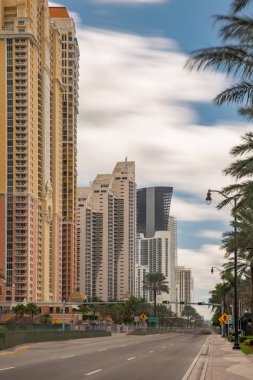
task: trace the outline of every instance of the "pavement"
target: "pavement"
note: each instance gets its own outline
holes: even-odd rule
[[[240,350],[233,350],[233,343],[229,342],[218,334],[213,334],[207,340],[197,356],[186,374],[182,380],[253,380],[253,355],[246,355]]]

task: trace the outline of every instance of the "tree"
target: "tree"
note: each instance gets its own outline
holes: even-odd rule
[[[17,304],[13,309],[17,317],[19,317],[21,320],[26,312],[26,306],[22,304]]]
[[[244,103],[243,107],[239,108],[239,113],[244,117],[251,120],[253,116],[252,100],[253,88],[252,76],[253,72],[253,18],[249,17],[243,17],[237,14],[252,1],[248,0],[233,0],[231,7],[233,13],[223,16],[215,16],[216,21],[220,23],[220,27],[219,34],[225,45],[208,48],[200,49],[192,52],[189,60],[187,61],[186,66],[189,70],[204,70],[208,68],[213,68],[217,70],[222,69],[228,74],[234,74],[238,82],[218,95],[213,101],[218,105],[234,103],[240,104]]]
[[[233,13],[236,13],[240,11],[250,4],[253,1],[251,0],[233,0],[232,2],[231,9]]]
[[[226,252],[225,257],[228,258],[227,268],[233,268],[234,263],[233,262],[235,247],[237,248],[238,266],[238,273],[240,277],[245,278],[249,277],[251,281],[251,312],[253,318],[253,236],[252,232],[253,228],[253,183],[252,179],[253,173],[253,134],[250,132],[242,137],[242,143],[232,148],[231,155],[236,158],[224,171],[224,174],[232,176],[238,182],[232,185],[223,188],[221,192],[228,197],[219,204],[217,208],[221,209],[235,197],[237,198],[236,209],[232,208],[233,221],[229,224],[233,227],[233,231],[228,231],[223,234],[222,247]],[[236,227],[236,235],[234,232]]]
[[[31,319],[31,323],[33,323],[33,320],[34,316],[38,314],[39,313],[39,309],[37,305],[34,303],[28,303],[25,308],[26,308],[26,313],[30,315]]]
[[[189,321],[193,321],[193,322],[201,320],[201,316],[197,313],[196,309],[194,308],[190,305],[186,305],[183,310],[181,315],[187,317],[187,327],[189,327]]]
[[[47,324],[51,324],[52,322],[52,318],[51,318],[49,313],[45,313],[41,316],[43,317],[41,318],[43,323]]]
[[[163,292],[165,293],[169,293],[169,289],[168,284],[166,280],[166,278],[163,273],[158,272],[156,273],[149,273],[144,277],[143,284],[143,289],[151,291],[153,295],[154,307],[154,315],[156,318],[157,312],[157,295]]]

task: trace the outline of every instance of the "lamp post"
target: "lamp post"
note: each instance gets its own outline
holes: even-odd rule
[[[225,285],[224,276],[222,277],[223,287],[222,294],[221,311],[222,315],[224,314],[225,310],[225,291],[224,287]],[[223,323],[222,326],[222,337],[226,338],[226,327]],[[218,270],[220,272],[224,272],[219,268],[214,266],[211,268],[211,272],[212,274],[214,273],[214,269]]]
[[[225,194],[220,191],[216,190],[211,190],[209,189],[207,193],[206,201],[207,205],[210,205],[212,201],[211,194],[213,192],[219,193],[221,195],[225,198],[229,200],[234,202],[234,313],[235,335],[235,340],[234,342],[233,349],[240,349],[239,339],[238,324],[238,295],[237,282],[238,284],[237,275],[237,209],[236,211],[237,205],[237,201],[238,195],[232,196],[234,197],[229,197]]]

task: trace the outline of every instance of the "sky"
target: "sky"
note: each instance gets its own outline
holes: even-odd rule
[[[80,51],[80,66],[78,136],[78,185],[87,186],[98,173],[111,173],[117,161],[122,161],[126,158],[136,163],[136,182],[138,188],[152,186],[173,186],[174,190],[170,214],[177,218],[178,228],[178,263],[192,268],[195,287],[195,301],[207,301],[211,290],[219,280],[219,272],[209,273],[212,266],[221,267],[224,260],[220,246],[223,232],[228,230],[229,214],[230,209],[218,211],[215,206],[221,199],[214,194],[212,205],[206,206],[205,199],[208,188],[217,189],[232,183],[233,179],[224,176],[222,172],[232,161],[229,150],[240,142],[240,137],[250,130],[250,125],[238,116],[235,107],[220,107],[212,105],[212,99],[231,84],[234,79],[225,76],[222,72],[188,72],[184,66],[189,53],[193,50],[220,44],[213,15],[226,14],[231,1],[224,0],[61,0],[61,4],[67,6],[75,20]],[[207,307],[197,307],[199,313],[207,318],[211,315]]]

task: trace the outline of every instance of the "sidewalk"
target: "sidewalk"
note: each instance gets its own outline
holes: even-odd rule
[[[224,339],[219,335],[213,334],[207,341],[200,353],[194,366],[188,378],[190,380],[253,380],[253,355],[246,355],[240,350],[233,350],[233,344]]]

